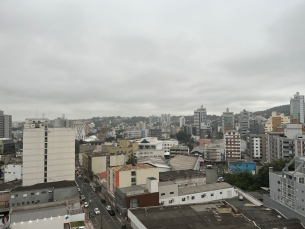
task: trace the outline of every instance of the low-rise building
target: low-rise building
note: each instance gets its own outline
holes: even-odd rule
[[[11,154],[15,153],[15,143],[13,139],[9,138],[0,138],[0,155]]]
[[[207,145],[206,144],[204,151],[204,160],[209,161],[213,161],[217,162],[224,161],[224,149],[218,144],[211,143]]]
[[[122,153],[128,155],[134,154],[133,153],[133,152],[139,149],[138,142],[126,140],[119,140],[118,145],[115,147],[108,147],[107,152],[111,154]]]
[[[10,207],[25,206],[37,204],[41,204],[56,201],[65,198],[71,197],[75,195],[78,195],[77,188],[75,181],[59,181],[57,182],[40,183],[34,185],[17,187],[12,189],[10,193]]]
[[[266,136],[265,134],[261,134],[257,135],[252,134],[250,135],[249,136],[249,145],[250,157],[254,160],[261,160],[266,161]]]
[[[240,159],[242,160],[232,161],[228,162],[228,164],[229,168],[232,173],[236,173],[247,172],[252,174],[256,174],[256,166],[255,162],[251,161],[247,161]]]
[[[119,188],[128,187],[134,185],[146,184],[146,178],[149,177],[153,177],[159,180],[159,170],[157,167],[147,164],[126,164],[128,165],[117,166],[108,168],[108,175],[107,180],[108,190],[111,195],[114,195],[114,192],[115,188]]]
[[[121,217],[127,217],[127,209],[132,208],[158,206],[159,204],[158,179],[152,177],[148,177],[147,180],[146,185],[136,185],[128,187],[122,188],[116,188],[114,202],[116,210],[123,216]]]
[[[193,186],[202,185],[206,184],[206,175],[203,173],[197,170],[180,170],[178,171],[174,171],[160,172],[159,177],[160,182],[159,184],[170,181],[173,182],[178,185],[179,188],[181,188]]]
[[[206,145],[211,143],[213,141],[210,139],[199,139],[197,142],[197,146],[200,146],[205,147]]]
[[[22,229],[27,228],[38,229],[45,228],[43,229],[66,228],[71,228],[71,223],[74,222],[85,221],[85,213],[82,211],[79,200],[78,195],[70,198],[66,198],[60,201],[49,203],[30,205],[32,206],[26,206],[12,207],[10,211],[10,224],[12,228],[17,229]]]
[[[172,146],[170,149],[170,156],[171,158],[176,156],[177,155],[188,155],[189,153],[189,148],[188,146],[176,145],[177,146]]]
[[[4,166],[4,183],[16,180],[22,180],[22,164],[8,164]]]
[[[133,155],[139,158],[144,157],[162,157],[163,159],[164,155],[164,150],[160,149],[162,150],[150,149],[141,149],[134,151]]]
[[[161,197],[159,201],[161,205],[173,205],[194,204],[208,202],[230,198],[238,196],[237,190],[233,188],[230,184],[223,182],[219,182],[221,183],[216,183],[204,185],[199,185],[191,187],[182,188],[178,188],[178,192],[172,191],[174,196],[163,198],[162,194],[161,190],[159,190]],[[172,188],[173,188],[173,184],[169,184]]]
[[[168,162],[166,162],[164,158],[160,157],[140,157],[138,158],[137,159],[137,163],[142,164],[149,164],[154,166],[158,168],[159,170],[159,172],[164,172],[171,171],[171,167],[169,166]]]
[[[90,173],[91,171],[94,175],[95,174],[107,171],[108,167],[113,166],[115,166],[124,165],[127,160],[127,158],[125,154],[113,154],[96,152],[92,151],[94,152],[87,152],[82,154],[82,160],[84,169],[85,169]]]
[[[273,111],[270,118],[269,118],[265,124],[265,132],[275,131],[275,128],[283,124],[291,123],[290,122],[290,116],[285,116],[284,112],[278,115],[276,111]]]

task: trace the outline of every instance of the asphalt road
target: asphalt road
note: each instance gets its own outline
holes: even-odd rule
[[[83,178],[79,178],[75,175],[75,179],[78,185],[81,190],[81,194],[85,196],[86,200],[81,203],[88,202],[90,207],[86,208],[85,207],[86,214],[86,218],[89,219],[89,211],[90,211],[94,212],[94,208],[98,208],[100,210],[100,214],[96,215],[92,218],[90,218],[90,220],[94,226],[95,229],[105,228],[106,229],[116,229],[121,228],[121,223],[119,220],[117,216],[110,216],[105,207],[100,201],[101,199],[97,192],[93,192],[89,185],[89,183],[86,183]],[[102,228],[101,226],[102,223]]]

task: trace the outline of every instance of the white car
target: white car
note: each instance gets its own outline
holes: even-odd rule
[[[94,211],[96,215],[99,214],[100,214],[100,210],[97,208],[95,208]]]
[[[80,192],[81,191],[80,188],[77,188],[77,191]]]
[[[81,195],[81,199],[84,200],[85,200],[85,196],[83,195]]]
[[[85,208],[89,207],[89,206],[88,202],[85,202],[84,205]]]
[[[106,210],[109,211],[107,210],[111,210],[111,206],[107,205],[109,206],[106,206]]]

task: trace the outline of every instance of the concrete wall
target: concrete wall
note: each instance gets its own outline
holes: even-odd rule
[[[7,182],[12,181],[18,179],[22,179],[22,165],[20,164],[9,164],[5,166],[4,173],[4,182]]]
[[[278,202],[272,199],[271,199],[269,195],[263,195],[263,202],[264,206],[278,210],[278,211],[286,217],[289,218],[298,218],[304,225],[305,221],[305,216],[302,215],[292,210]]]
[[[163,199],[170,198],[177,196],[178,196],[178,184],[170,184],[166,185],[161,185],[157,188],[159,188],[159,199]]]
[[[54,201],[67,197],[70,197],[78,194],[77,190],[77,186],[74,186],[70,187],[60,188],[54,189]]]
[[[234,197],[238,196],[237,190],[236,190],[232,187],[233,188],[215,190],[211,191],[204,192],[185,195],[168,198],[161,199],[159,200],[162,205],[174,205],[191,204],[209,202],[211,201],[225,199]]]

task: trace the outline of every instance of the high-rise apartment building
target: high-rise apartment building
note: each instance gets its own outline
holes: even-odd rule
[[[10,115],[5,115],[3,111],[0,110],[0,138],[11,138],[12,132],[12,116]]]
[[[225,154],[225,160],[229,161],[232,160],[236,160],[241,158],[241,144],[240,133],[236,130],[227,130],[224,135]]]
[[[194,123],[193,128],[194,126],[195,131],[194,135],[199,136],[200,136],[202,129],[201,127],[204,125],[207,125],[207,111],[205,107],[204,109],[202,104],[201,107],[196,110],[194,110]]]
[[[75,131],[75,139],[78,140],[83,140],[84,142],[86,135],[85,129],[85,125],[84,123],[80,121],[78,121],[74,122],[71,126]]]
[[[254,160],[261,160],[266,161],[266,135],[264,134],[250,134],[249,137],[249,142],[250,148],[249,146],[250,153],[250,157]]]
[[[300,219],[305,224],[305,204],[304,200],[305,180],[305,166],[304,168],[305,161],[305,157],[294,157],[285,167],[281,172],[274,172],[272,167],[269,168],[269,180],[270,194],[265,194],[263,198],[263,202],[264,206],[276,209],[287,218],[296,218]],[[295,165],[295,171],[289,171],[289,166],[294,163]]]
[[[222,119],[222,126],[224,134],[227,130],[233,130],[234,128],[235,123],[234,122],[234,112],[229,112],[229,110],[227,107],[226,112],[223,112]]]
[[[62,117],[59,117],[56,119],[54,121],[53,127],[69,127],[69,120],[65,118],[65,116],[66,115],[62,114]]]
[[[185,118],[183,115],[182,118],[181,116],[179,120],[180,122],[180,127],[184,126],[185,124]]]
[[[171,122],[171,118],[170,114],[161,114],[160,121],[162,124],[163,122],[170,123]]]
[[[296,120],[297,120],[297,123],[304,123],[305,103],[304,105],[304,95],[300,95],[297,91],[293,98],[290,99],[290,117],[291,121]]]
[[[240,113],[240,132],[241,136],[246,136],[247,134],[247,133],[249,126],[249,117],[250,115],[248,111],[244,110],[241,112]]]
[[[283,158],[285,159],[292,158],[298,156],[305,156],[305,134],[302,133],[302,124],[287,124],[283,132],[267,132],[266,139],[267,137],[267,162],[271,162],[275,160]]]
[[[23,137],[23,186],[33,185],[39,183],[43,183],[67,180],[74,180],[75,176],[74,172],[75,166],[75,131],[71,128],[48,128],[48,119],[42,118],[36,118],[34,119],[26,119],[25,121]]]

